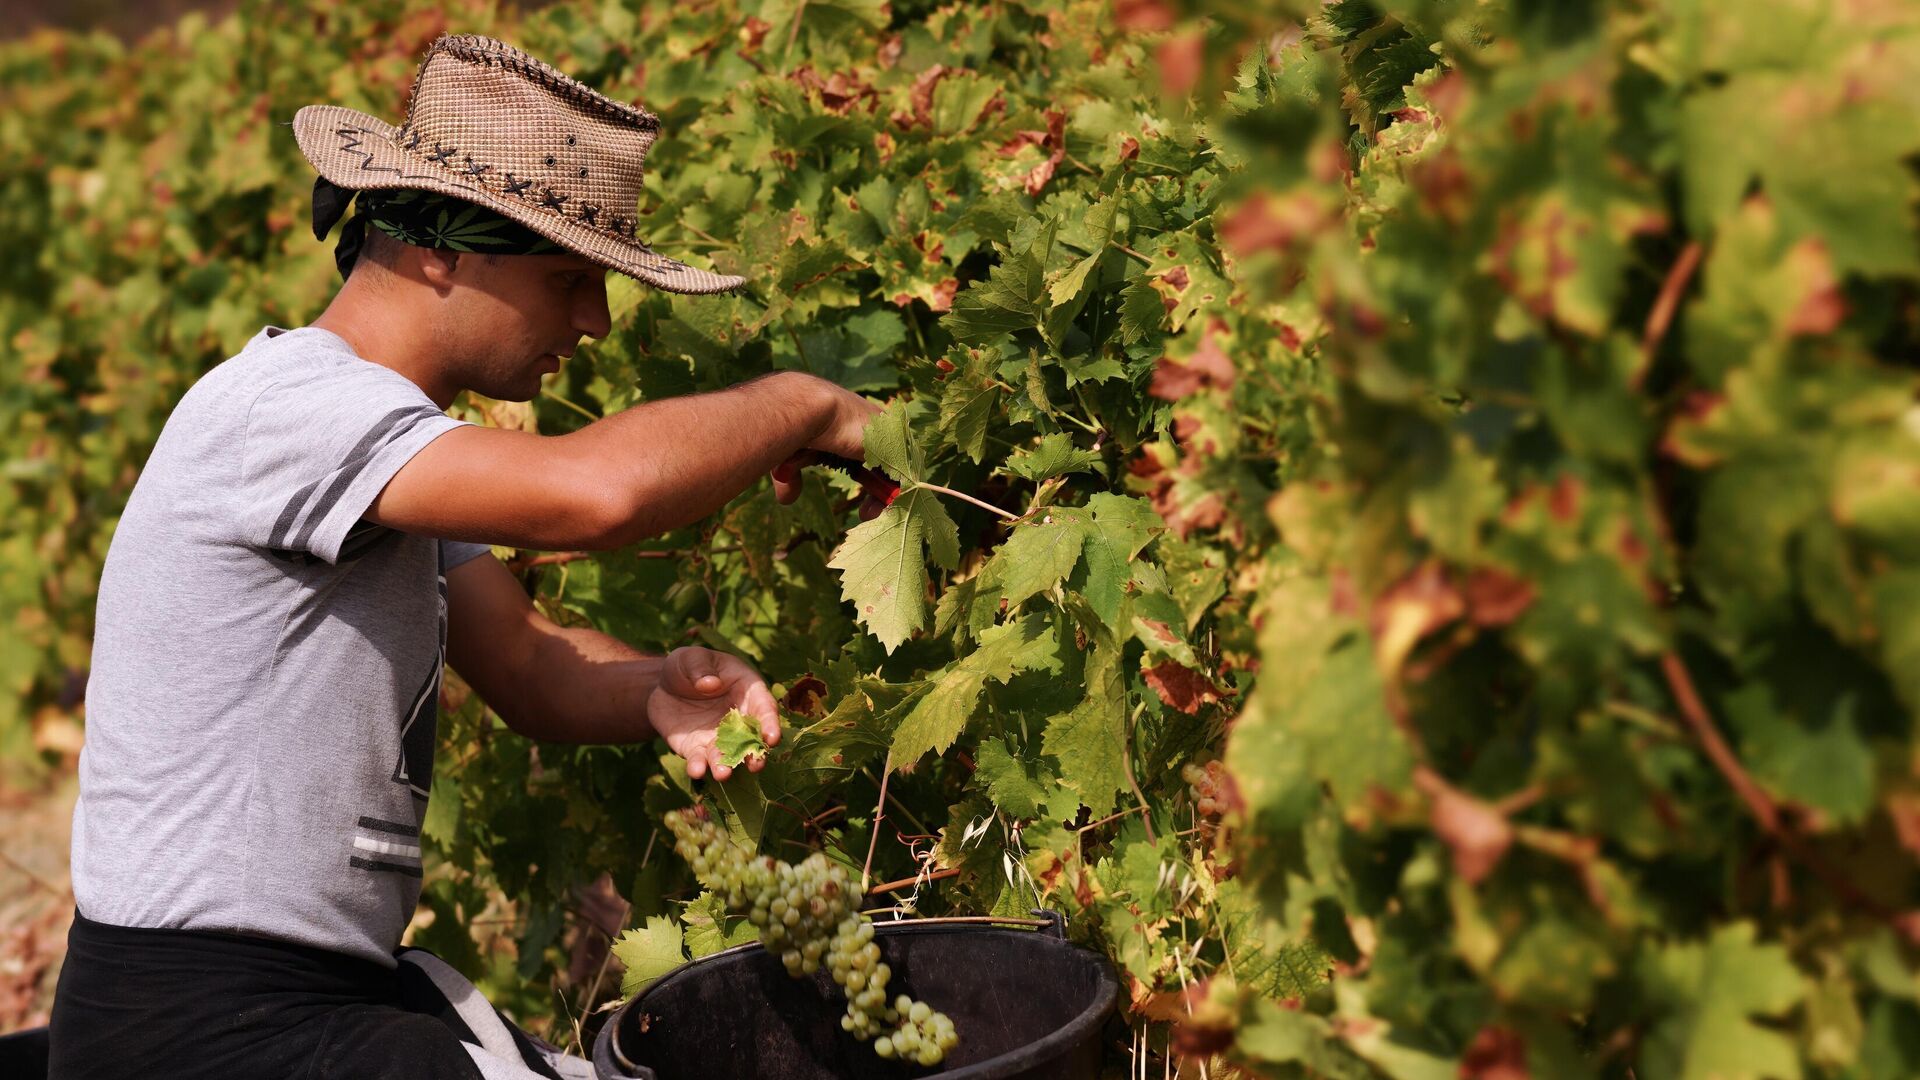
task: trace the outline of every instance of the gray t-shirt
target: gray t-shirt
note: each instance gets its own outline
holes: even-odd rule
[[[113,535],[100,583],[72,851],[76,906],[90,919],[114,925],[253,933],[355,955],[388,966],[420,892],[420,829],[429,796],[446,632],[446,572],[489,548],[404,533],[362,521],[362,513],[398,469],[429,441],[458,426],[409,378],[355,354],[345,340],[324,329],[268,327],[191,387],[169,417]]]

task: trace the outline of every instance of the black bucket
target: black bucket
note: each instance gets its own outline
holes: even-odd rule
[[[879,1058],[870,1046],[840,1029],[845,998],[824,969],[810,978],[794,978],[756,942],[698,959],[666,976],[615,1013],[595,1039],[594,1062],[600,1080],[700,1080],[719,1076],[773,1080],[892,1080],[933,1075],[954,1080],[1096,1080],[1100,1069],[1104,1026],[1114,1013],[1120,986],[1104,957],[1067,942],[1059,914],[1040,911],[1042,929],[1013,929],[1003,924],[1035,921],[931,919],[874,923],[875,939],[892,974],[888,993],[904,993],[951,1017],[960,1040],[941,1065],[927,1068]]]

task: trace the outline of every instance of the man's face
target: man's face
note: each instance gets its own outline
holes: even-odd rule
[[[542,376],[558,370],[564,356],[574,351],[582,337],[599,338],[610,332],[610,318],[606,290],[607,269],[589,259],[570,253],[498,256],[492,263],[475,254],[461,254],[454,272],[455,287],[444,327],[458,376],[465,388],[498,400],[525,401],[539,395]]]

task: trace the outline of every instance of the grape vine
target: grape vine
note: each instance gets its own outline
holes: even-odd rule
[[[126,48],[100,36],[38,35],[0,46],[9,106],[0,151],[0,281],[0,756],[59,762],[84,690],[95,585],[117,515],[173,401],[267,321],[297,327],[321,311],[338,279],[308,230],[312,174],[281,125],[302,105],[331,100],[397,119],[419,55],[440,30],[494,34],[663,117],[639,213],[657,250],[750,280],[739,296],[675,298],[612,279],[613,333],[582,348],[534,402],[458,401],[462,418],[558,436],[641,402],[801,369],[888,403],[866,465],[898,489],[815,469],[790,507],[760,484],[708,521],[621,552],[502,553],[546,615],[660,652],[694,640],[748,657],[775,685],[786,729],[761,770],[696,793],[664,747],[529,746],[449,678],[415,942],[449,957],[507,1011],[566,1041],[662,967],[775,932],[808,969],[770,895],[764,929],[699,880],[656,823],[697,799],[756,851],[830,851],[799,896],[807,919],[837,865],[928,915],[1054,912],[1120,971],[1130,1036],[1109,1053],[1151,1075],[1716,1077],[1920,1076],[1920,777],[1914,766],[1920,695],[1920,242],[1920,10],[1900,2],[1427,0],[603,1],[538,7],[390,0],[319,7],[250,0]],[[625,948],[605,964],[568,924],[591,888],[630,904]],[[870,981],[851,993],[898,1059],[930,1041],[896,1045]],[[811,962],[830,968],[842,913]]]

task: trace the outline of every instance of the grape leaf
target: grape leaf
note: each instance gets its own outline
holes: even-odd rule
[[[1033,595],[1051,588],[1070,573],[1079,560],[1090,518],[1085,511],[1073,508],[1056,507],[1044,512],[1038,521],[1016,525],[1011,535],[993,557],[1000,574],[1007,606],[1011,610]]]
[[[1004,466],[1008,472],[1027,480],[1036,482],[1092,468],[1101,462],[1101,456],[1098,452],[1076,448],[1070,436],[1063,433],[1055,433],[1043,437],[1034,447],[1020,449]]]
[[[1783,946],[1756,944],[1754,924],[1742,921],[1720,926],[1703,942],[1680,942],[1650,949],[1639,968],[1639,981],[1653,1026],[1647,1035],[1642,1059],[1649,1073],[1686,1080],[1758,1080],[1802,1075],[1792,1039],[1753,1022],[1754,1017],[1779,1017],[1801,1000],[1806,986]]]
[[[1046,263],[1058,227],[1050,217],[1044,226],[1015,236],[1010,244],[1013,248],[990,273],[986,281],[977,283],[957,296],[942,324],[962,344],[983,345],[1002,335],[1024,329],[1037,329],[1048,312],[1046,274]]]
[[[1084,544],[1086,571],[1084,594],[1105,625],[1118,625],[1134,573],[1133,562],[1144,548],[1165,530],[1165,525],[1146,500],[1100,492],[1088,501],[1087,508],[1092,514],[1092,527],[1087,532]]]
[[[758,933],[748,919],[728,916],[724,898],[710,891],[704,891],[695,900],[687,902],[681,916],[685,940],[690,956],[696,959],[727,948],[758,941]]]
[[[1121,292],[1120,323],[1122,343],[1130,346],[1160,331],[1166,318],[1166,311],[1159,293],[1151,287],[1145,275],[1136,278]]]
[[[1058,649],[1049,620],[1037,614],[986,629],[979,636],[979,647],[938,675],[927,695],[920,698],[895,731],[892,758],[895,767],[909,765],[927,751],[944,752],[962,732],[973,713],[987,678],[1004,684],[1016,671],[1059,670]]]
[[[1009,815],[1017,819],[1034,818],[1045,808],[1050,793],[1056,790],[1060,779],[1048,766],[1043,758],[1025,758],[1015,755],[1006,739],[988,738],[982,740],[975,755],[976,775],[985,783],[994,803]]]
[[[670,917],[656,915],[648,918],[644,927],[627,930],[612,946],[612,953],[625,967],[621,987],[622,995],[631,997],[686,962],[680,925]]]
[[[1088,658],[1083,679],[1088,694],[1078,707],[1049,721],[1043,736],[1044,751],[1059,761],[1064,785],[1073,790],[1094,817],[1103,817],[1113,809],[1115,794],[1127,786],[1122,747],[1125,734],[1125,688],[1120,666],[1120,650],[1112,644],[1101,643]]]
[[[891,505],[872,520],[852,528],[827,565],[842,572],[842,597],[855,606],[857,618],[889,652],[926,625],[932,609],[927,597],[927,559],[951,570],[959,558],[957,527],[931,491],[915,488],[903,490]]]
[[[988,278],[956,296],[951,309],[941,323],[956,340],[969,345],[984,345],[1005,334],[1036,327],[1041,311],[1040,298],[1045,294],[1044,269],[1037,255],[1027,252],[1005,258],[990,274]]]
[[[913,435],[912,418],[921,406],[918,402],[898,399],[888,404],[867,426],[862,434],[865,464],[882,469],[902,484],[924,479],[924,452]]]
[[[963,359],[963,366],[953,374],[940,401],[939,430],[946,440],[976,463],[982,460],[986,450],[986,435],[999,393],[999,385],[989,374],[990,354],[983,352]]]
[[[1275,920],[1265,916],[1252,892],[1241,880],[1227,880],[1216,884],[1223,943],[1230,954],[1237,977],[1247,985],[1275,999],[1302,999],[1330,980],[1333,961],[1310,937],[1288,940]]]
[[[761,735],[758,722],[737,709],[730,709],[715,730],[717,749],[720,755],[720,763],[730,768],[738,768],[749,755],[765,755],[769,748]]]

